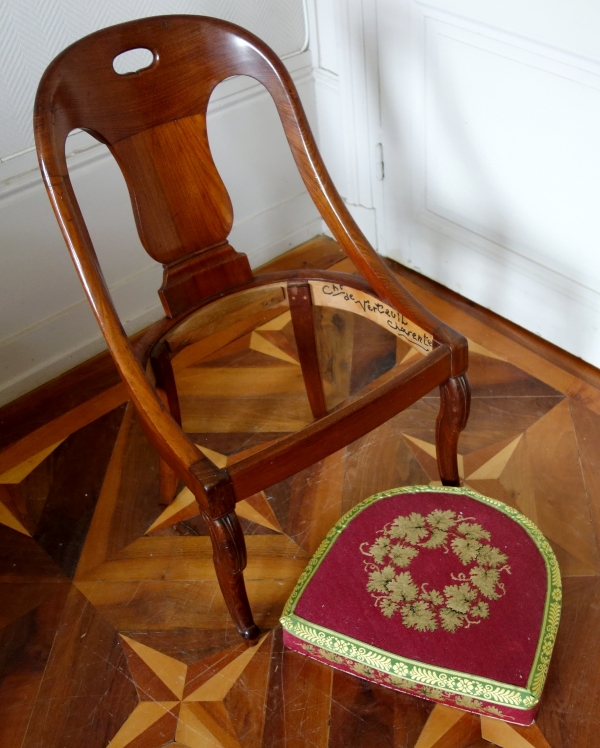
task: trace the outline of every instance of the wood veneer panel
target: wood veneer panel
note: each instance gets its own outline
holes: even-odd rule
[[[600,728],[600,670],[598,666],[600,655],[600,645],[597,633],[600,625],[600,578],[565,578],[563,585],[563,608],[559,631],[543,697],[536,721],[549,744],[554,748],[572,748],[576,746],[595,746]]]
[[[25,395],[0,408],[0,453],[10,445],[18,441],[25,436],[119,384],[120,379],[109,353],[105,351]]]
[[[57,451],[52,484],[37,526],[34,537],[37,542],[56,562],[68,577],[74,575],[103,481],[123,414],[122,408],[106,415],[78,431],[66,440]]]
[[[174,621],[182,629],[217,630],[235,631],[231,622],[216,580],[184,581],[125,581],[76,581],[76,586],[112,626],[119,630],[154,631],[172,629]],[[277,624],[283,608],[297,581],[295,577],[287,579],[248,580],[246,587],[257,625],[263,630],[273,629]]]
[[[185,347],[197,346],[208,339],[219,340],[217,335],[224,334],[227,329],[233,330],[241,334],[251,329],[250,325],[257,327],[281,314],[285,307],[285,296],[281,285],[250,289],[219,300],[202,307],[188,316],[165,336],[171,350],[175,352],[180,359],[186,359],[188,355],[183,353]],[[221,346],[229,342],[223,336]]]
[[[134,680],[137,692],[141,699],[147,701],[151,700],[162,701],[175,701],[181,698],[180,694],[175,694],[164,681],[135,651],[130,645],[129,641],[121,635],[121,646],[127,658],[128,666],[130,672]]]
[[[600,545],[600,416],[571,399],[570,405],[577,441],[577,446],[580,458],[583,477],[585,483],[591,515],[593,521],[597,544]]]
[[[316,550],[328,531],[340,517],[342,512],[342,496],[345,465],[345,448],[295,475],[291,483],[291,488],[288,501],[289,509],[286,526],[286,531],[310,558]]]
[[[246,398],[235,401],[225,397],[216,397],[206,400],[200,397],[181,397],[181,403],[184,431],[191,433],[223,432],[227,430],[245,432],[252,430],[271,432],[295,432],[311,423],[313,418],[305,391],[294,393],[288,393],[283,403],[280,395]]]
[[[131,404],[127,407],[104,479],[97,506],[81,555],[77,577],[115,555],[123,548],[144,534],[161,510],[158,504],[158,456],[144,437]]]
[[[515,438],[531,427],[565,398],[542,397],[520,398],[488,397],[486,398],[473,398],[471,405],[471,412],[469,421],[459,440],[459,453],[466,454],[510,438]],[[416,428],[407,433],[433,443],[433,439],[429,437],[424,429]]]
[[[291,332],[291,328],[286,328],[283,330],[270,330],[260,329],[251,335],[252,342],[250,346],[256,349],[256,341],[262,339],[275,348],[277,350],[272,350],[272,354],[291,363],[300,364],[299,355],[296,340]]]
[[[358,315],[354,319],[354,341],[352,347],[352,363],[350,368],[351,372],[350,391],[354,392],[374,380],[382,374],[392,368],[396,362],[396,351],[398,338],[378,325]]]
[[[204,356],[198,364],[204,368],[233,366],[231,367],[258,366],[266,367],[269,366],[281,366],[281,360],[276,359],[271,356],[256,350],[250,348],[252,333],[244,335],[205,357]]]
[[[137,704],[138,698],[128,672],[126,661],[116,632],[75,588],[70,589],[63,616],[41,684],[22,748],[55,748],[59,745],[80,745],[89,748],[104,748]]]
[[[240,645],[238,632],[229,632],[224,629],[215,630],[186,628],[176,626],[168,630],[124,630],[119,633],[149,647],[159,651],[187,665],[190,673],[190,666],[194,666],[202,660],[207,660],[213,656],[219,657],[223,650]]]
[[[476,450],[464,456],[464,465],[465,477],[471,480],[482,480],[499,478],[508,461],[512,456],[522,437],[522,434],[515,437],[511,436],[497,443],[489,445],[480,450]]]
[[[150,702],[143,702],[137,706],[137,713],[151,712],[141,724],[135,722],[131,723],[132,733],[138,732],[141,728],[142,732],[131,740],[126,736],[122,743],[117,740],[110,746],[116,748],[150,748],[167,744],[176,732],[181,706],[175,702],[164,702],[160,703]],[[157,717],[147,728],[143,729],[143,724]]]
[[[211,400],[226,393],[233,399],[277,395],[281,394],[305,392],[304,383],[300,367],[283,363],[279,366],[230,368],[210,367],[189,367],[177,375],[177,390],[181,397],[191,396],[201,400]]]
[[[588,567],[587,573],[596,574],[600,569],[600,562],[587,494],[581,471],[575,431],[571,418],[568,400],[564,399],[528,429],[519,443],[511,460],[503,472],[499,481],[517,496],[517,507],[531,518],[548,538]]]
[[[65,578],[60,568],[40,546],[31,538],[21,533],[4,526],[0,524],[0,582],[6,582],[61,581]]]
[[[320,235],[308,241],[267,263],[256,270],[256,274],[268,273],[300,268],[317,268],[324,269],[329,268],[347,257],[337,242],[324,235]]]
[[[331,700],[331,721],[329,747],[344,746],[348,748],[366,748],[375,745],[381,748],[395,748],[394,709],[394,692],[377,685],[336,670],[333,674]]]
[[[525,397],[560,396],[560,392],[542,381],[536,378],[509,362],[470,351],[469,358],[469,379],[472,389],[472,397]]]
[[[352,358],[355,316],[350,313],[335,309],[323,307],[315,307],[314,317],[318,359],[324,390],[327,409],[331,410],[350,395],[350,382],[352,367]]]
[[[34,431],[13,443],[0,453],[0,474],[28,459],[55,443],[61,441],[73,433],[122,404],[127,399],[124,384],[118,384],[90,399],[43,425]]]
[[[274,634],[270,633],[236,681],[225,698],[224,702],[232,721],[237,736],[243,748],[261,748],[265,726],[266,712],[265,707],[267,696],[273,639]]]
[[[413,748],[434,706],[431,702],[405,694],[396,691],[394,702],[394,748]]]
[[[537,725],[533,724],[529,726],[510,725],[507,723],[487,717],[481,717],[481,724],[482,734],[490,741],[505,748],[550,748],[549,744],[539,729]]]
[[[55,594],[57,590],[53,584],[36,583],[31,581],[25,582],[16,582],[12,581],[0,582],[0,599],[2,603],[0,610],[0,630],[8,626],[40,605],[49,597]],[[61,583],[66,583],[66,580],[55,580]]]
[[[331,705],[331,686],[333,678],[333,671],[320,663],[284,649],[282,656],[282,707],[284,711],[283,738],[282,742],[272,744],[288,748],[329,748],[329,717]]]
[[[161,580],[166,582],[175,581],[215,580],[211,541],[208,536],[191,536],[183,538],[176,536],[145,537],[138,539],[107,560],[88,571],[80,571],[75,579],[79,582],[89,582],[93,581],[114,582],[134,580],[141,581]],[[250,535],[246,540],[248,552],[248,563],[245,574],[245,579],[297,579],[311,556],[287,536],[278,534]]]
[[[406,442],[402,438],[396,418],[348,446],[343,481],[343,500],[342,513],[348,511],[364,498],[380,491],[399,486],[425,484],[429,482],[429,477],[412,453]]]
[[[124,462],[124,458],[134,417],[134,408],[130,402],[126,407],[119,431],[105,476],[100,495],[80,557],[76,577],[81,573],[102,563],[108,557],[109,537],[109,530],[116,508]]]
[[[0,598],[4,608],[14,602],[13,598],[17,597],[24,603],[22,592],[26,593],[28,605],[31,597],[37,597],[37,604],[7,625],[0,625],[0,748],[21,746],[37,697],[42,677],[50,655],[67,596],[71,586],[69,581],[57,584],[43,584],[11,585],[9,594],[5,589],[0,590]]]

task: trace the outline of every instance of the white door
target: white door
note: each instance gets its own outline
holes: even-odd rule
[[[438,0],[430,5],[411,0],[376,0],[381,138],[384,156],[383,207],[376,217],[382,228],[379,250],[600,367],[600,56],[600,4],[582,0]]]

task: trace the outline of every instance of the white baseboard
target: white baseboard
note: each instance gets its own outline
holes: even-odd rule
[[[390,247],[386,253],[391,258],[438,282],[454,291],[595,366],[600,367],[600,294],[570,278],[473,233],[469,235],[462,226],[454,226],[449,222],[430,215],[429,220],[421,224],[414,223],[407,233],[404,249]]]
[[[0,345],[0,405],[8,402],[61,374],[107,348],[86,298],[81,301],[3,341]],[[161,282],[161,269],[158,264],[146,268],[133,276],[115,284],[111,290],[117,308],[127,308],[127,314],[122,317],[123,324],[128,334],[133,334],[159,319],[164,314],[156,292]],[[156,300],[153,305],[148,305],[148,298]]]

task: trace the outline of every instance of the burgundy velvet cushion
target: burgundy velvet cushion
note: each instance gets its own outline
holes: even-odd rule
[[[349,512],[331,530],[304,571],[281,617],[286,646],[337,668],[381,684],[459,708],[521,724],[532,723],[547,672],[560,617],[561,585],[557,561],[544,536],[531,521],[509,506],[465,488],[434,488],[425,486],[396,489],[366,499]]]

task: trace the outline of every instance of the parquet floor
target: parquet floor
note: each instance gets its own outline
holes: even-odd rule
[[[362,498],[390,487],[437,481],[433,429],[439,400],[435,392],[374,432],[318,464],[238,505],[248,544],[247,584],[256,619],[265,634],[258,647],[246,650],[229,621],[213,571],[209,538],[187,489],[168,507],[158,505],[158,462],[118,384],[111,380],[104,388],[89,384],[90,395],[49,416],[24,414],[0,454],[0,748],[157,748],[166,745],[194,748],[412,748],[432,705],[332,670],[282,648],[278,615],[299,574],[330,525]],[[407,284],[430,308],[470,338],[473,399],[470,422],[459,444],[465,484],[516,507],[535,521],[549,539],[559,559],[565,586],[564,613],[538,723],[553,748],[600,746],[600,555],[600,375],[585,367],[580,377],[570,356],[544,355],[544,349],[502,331],[484,315],[408,279]],[[281,308],[233,328],[225,323],[177,366],[185,429],[215,464],[226,465],[311,421],[288,312]],[[328,404],[333,404],[395,366],[413,363],[412,349],[373,323],[341,311],[322,309],[319,343]],[[334,244],[320,241],[282,258],[274,267],[316,263],[351,271]]]

